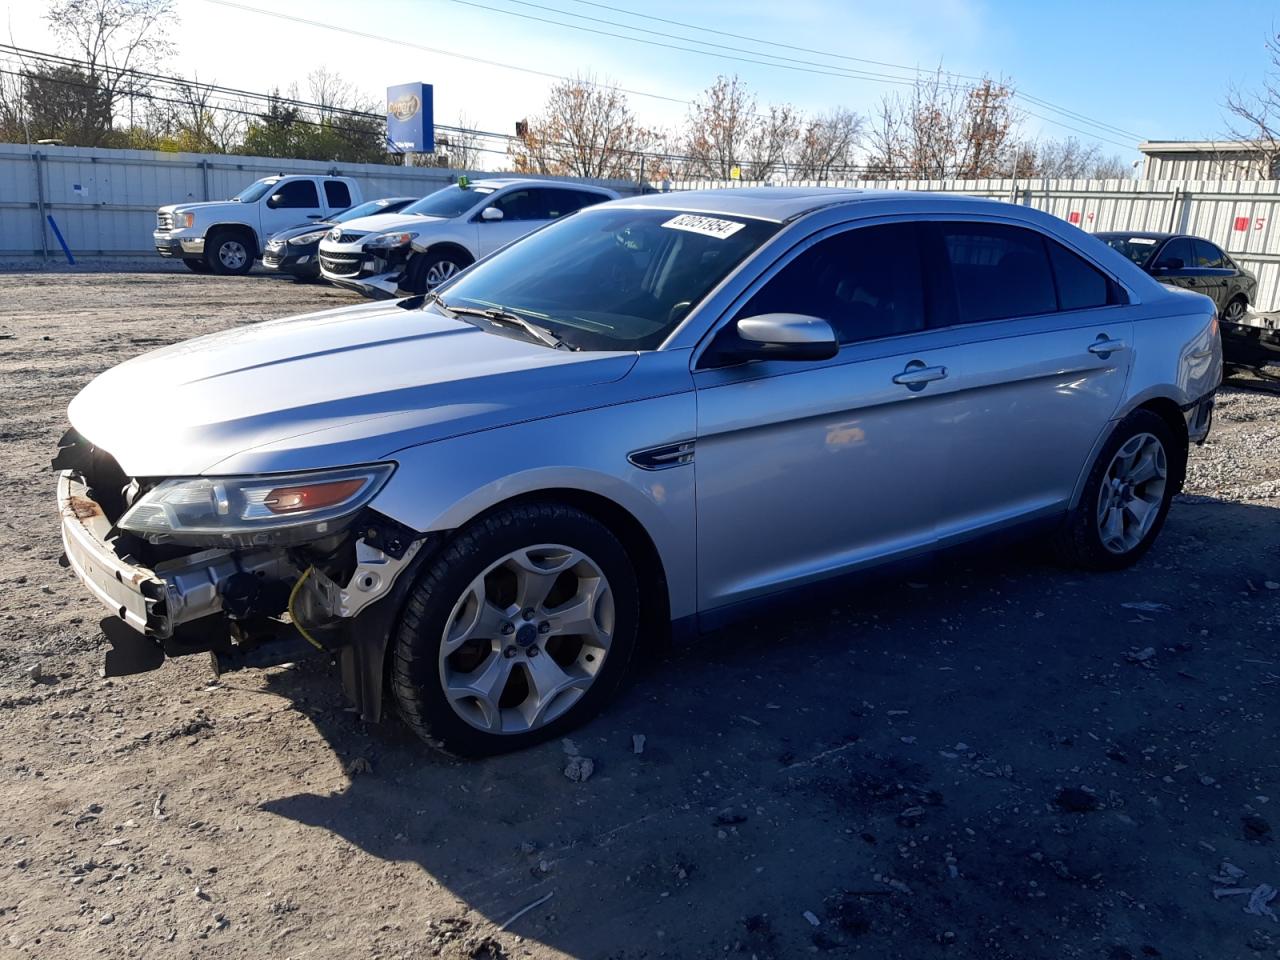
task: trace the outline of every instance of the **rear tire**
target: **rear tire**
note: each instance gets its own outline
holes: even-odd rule
[[[616,695],[628,673],[636,645],[640,611],[640,592],[633,563],[619,539],[596,518],[559,502],[539,502],[503,508],[468,525],[420,572],[394,634],[390,671],[393,692],[404,720],[426,743],[456,756],[484,756],[515,750],[561,735],[587,720]]]
[[[1118,424],[1098,455],[1089,474],[1079,503],[1067,516],[1057,536],[1056,551],[1064,563],[1089,570],[1106,571],[1122,569],[1135,563],[1146,553],[1162,529],[1174,494],[1180,489],[1185,473],[1187,450],[1166,421],[1150,410],[1136,410]]]
[[[253,265],[255,255],[253,241],[242,231],[226,229],[212,232],[206,240],[205,261],[211,271],[218,275],[243,275],[248,273]]]
[[[1225,322],[1234,323],[1238,323],[1243,320],[1247,313],[1248,307],[1247,299],[1242,295],[1238,295],[1231,299],[1223,310],[1220,319]]]
[[[210,272],[209,264],[204,259],[190,258],[183,258],[182,261],[187,268],[191,271],[198,274],[206,274]]]

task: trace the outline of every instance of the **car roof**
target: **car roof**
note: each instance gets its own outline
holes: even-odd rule
[[[486,178],[469,181],[468,187],[487,187],[499,189],[515,186],[548,186],[572,189],[582,189],[607,194],[614,193],[608,188],[592,184],[544,178]]]
[[[1162,240],[1177,236],[1187,236],[1183,234],[1177,234],[1165,232],[1149,231],[1127,231],[1114,230],[1110,231],[1099,231],[1095,235],[1101,237],[1130,237],[1157,240]]]
[[[915,206],[924,198],[950,208],[969,206],[1007,210],[1011,206],[1003,201],[945,193],[884,189],[867,190],[819,187],[749,187],[655,193],[616,201],[611,206],[643,207],[709,214],[749,217],[783,223],[818,210],[841,204],[894,201]]]

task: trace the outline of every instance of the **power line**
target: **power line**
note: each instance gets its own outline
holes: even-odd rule
[[[795,65],[793,58],[780,58],[791,62],[777,62],[721,53],[641,38],[547,18],[489,5],[472,0],[451,0],[462,5],[532,21],[650,46],[684,52],[688,52],[730,61],[766,66],[822,76],[906,86],[916,86],[919,80],[865,71],[853,71],[842,68],[822,69],[815,67]],[[1118,141],[1094,132],[1080,130],[1053,118],[1027,111],[1031,115],[1048,122],[1127,149],[1132,149],[1132,144]],[[514,3],[550,10],[555,9],[521,0],[509,0]],[[579,17],[631,29],[641,29],[595,18]],[[949,83],[945,87],[951,89],[965,89],[960,85]],[[560,10],[554,11],[565,16],[579,16]],[[776,56],[747,50],[758,56]],[[1052,109],[1058,109],[1044,101],[1037,101]],[[704,42],[680,37],[696,44]],[[1086,122],[1095,122],[1078,114]]]
[[[341,115],[347,118],[383,122],[386,118],[381,114],[347,108],[341,108],[272,93],[267,94],[128,68],[122,68],[113,72],[171,87],[200,90],[209,94],[228,95],[256,101],[267,107],[277,104]],[[199,107],[260,120],[266,119],[262,114],[245,108],[246,104],[229,105],[222,101],[197,101],[167,97],[151,92],[137,92],[132,95],[139,99],[187,107]],[[10,67],[16,57],[19,66],[25,67],[24,57],[42,64],[80,69],[90,66],[87,61],[0,43],[0,55],[8,54]],[[701,158],[668,152],[611,147],[604,147],[604,153],[649,160],[695,162]],[[436,130],[488,139],[499,139],[507,144],[524,143],[518,137],[494,132],[433,123]],[[290,122],[368,136],[369,129],[344,126],[325,120],[312,120],[296,115]],[[84,89],[100,90],[100,86],[91,82],[44,76],[38,78],[43,82]],[[835,164],[826,166],[833,173],[865,173],[870,169],[866,165]],[[490,154],[509,156],[509,149],[495,149],[473,145],[471,149]],[[0,73],[17,77],[27,77],[25,72],[0,69]],[[576,145],[559,141],[549,141],[546,146],[571,147]]]
[[[593,0],[569,0],[575,3],[637,18],[764,45],[813,54],[826,57],[905,71],[918,72],[919,67],[865,58],[746,35],[625,9]],[[1140,134],[1094,118],[1016,89],[1015,96],[1046,108],[1122,135],[1142,139]],[[985,77],[951,71],[940,71],[943,75],[981,83]],[[570,12],[523,0],[508,0],[526,6],[532,6],[572,16]],[[641,28],[604,20],[595,20],[637,30]],[[692,38],[680,38],[700,43]]]

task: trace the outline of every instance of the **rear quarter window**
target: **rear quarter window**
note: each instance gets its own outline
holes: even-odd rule
[[[1100,307],[1119,302],[1112,282],[1103,274],[1085,260],[1054,241],[1046,240],[1056,283],[1060,309],[1065,311]]]

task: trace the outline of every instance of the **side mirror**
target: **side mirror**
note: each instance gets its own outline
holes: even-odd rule
[[[268,208],[275,209],[281,206],[285,201],[285,196],[281,193],[276,193],[269,198],[267,202]]]
[[[495,222],[503,220],[504,215],[502,210],[494,206],[490,206],[483,209],[481,213],[481,221]]]
[[[837,355],[839,348],[838,341],[829,323],[821,318],[800,314],[772,313],[739,319],[736,323],[737,342],[726,345],[724,360],[731,362],[762,360],[814,361],[829,359]]]
[[[1170,258],[1162,260],[1153,267],[1153,272],[1164,273],[1181,270],[1185,267],[1184,261],[1179,258]]]

